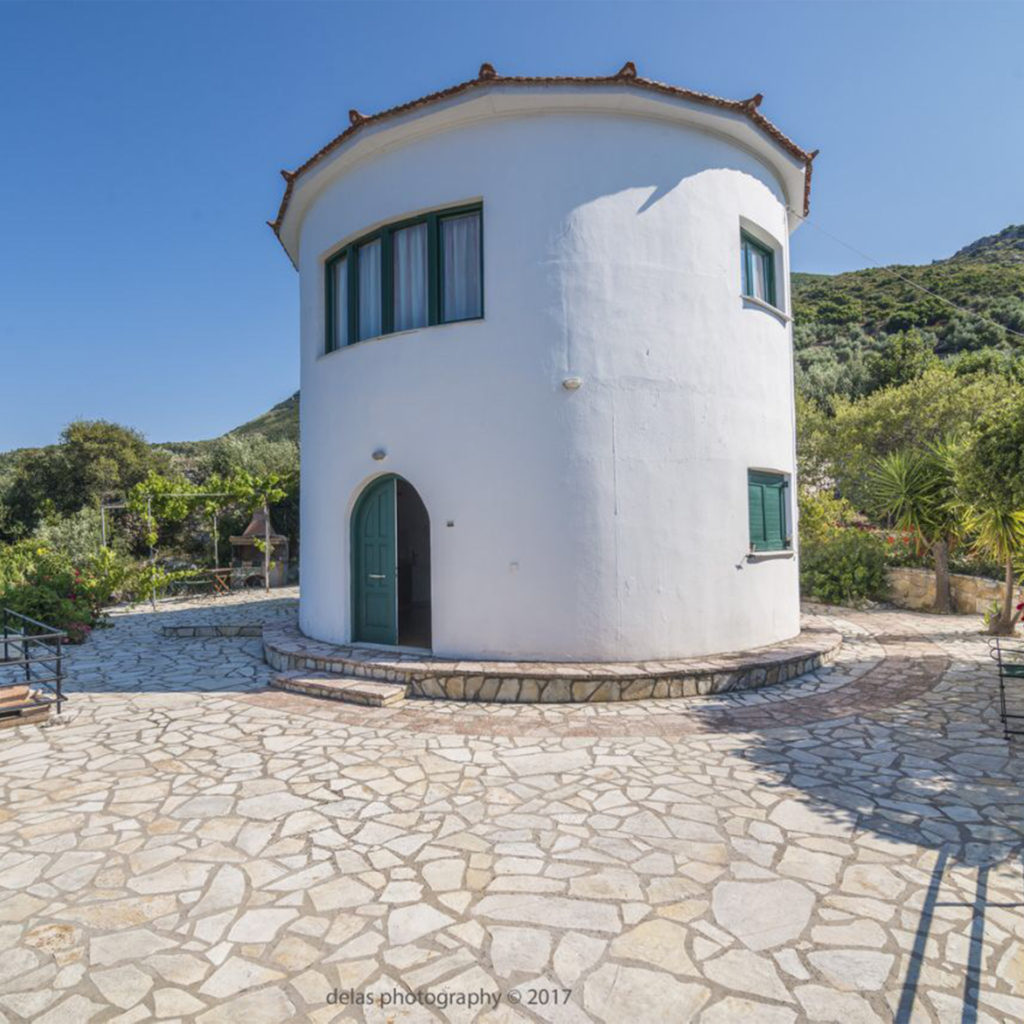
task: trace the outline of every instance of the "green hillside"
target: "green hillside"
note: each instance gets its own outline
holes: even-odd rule
[[[855,398],[889,382],[879,370],[880,361],[892,361],[893,348],[902,360],[908,347],[918,354],[930,352],[943,359],[953,358],[990,367],[1017,365],[1024,349],[1024,332],[1024,226],[1017,225],[967,245],[950,258],[927,265],[872,268],[836,275],[794,274],[792,280],[798,388],[813,398],[824,401],[833,393]]]
[[[299,442],[299,392],[298,391],[266,412],[231,430],[232,434],[247,436],[260,435],[271,441],[289,440]]]

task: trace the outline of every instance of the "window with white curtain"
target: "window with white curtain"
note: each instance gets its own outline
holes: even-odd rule
[[[359,279],[358,326],[357,337],[361,340],[378,336],[382,333],[381,300],[381,240],[377,239],[359,246],[357,259]]]
[[[331,283],[330,296],[329,327],[334,348],[340,348],[348,344],[348,258],[343,255],[332,263],[330,278]]]
[[[483,318],[482,227],[482,206],[478,205],[445,209],[390,223],[343,246],[325,261],[325,352],[382,335],[440,324]]]
[[[742,282],[742,295],[776,306],[775,272],[775,258],[772,250],[745,232],[741,232]]]
[[[421,223],[392,232],[393,258],[393,329],[398,332],[428,325],[428,224]]]
[[[447,322],[477,318],[482,315],[482,285],[480,239],[481,216],[479,210],[441,219],[442,272],[442,297],[441,320]]]

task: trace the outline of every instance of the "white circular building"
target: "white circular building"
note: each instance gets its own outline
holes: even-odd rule
[[[790,324],[788,234],[806,211],[812,157],[758,113],[759,98],[731,102],[639,78],[630,63],[613,77],[510,79],[485,64],[476,79],[370,117],[352,110],[348,129],[292,174],[274,228],[301,276],[301,630],[317,640],[427,648],[443,658],[581,661],[665,660],[749,649],[799,633],[792,342]]]

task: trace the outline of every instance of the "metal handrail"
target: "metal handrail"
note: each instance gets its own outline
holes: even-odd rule
[[[63,645],[69,640],[66,632],[5,607],[0,612],[0,643],[3,647],[4,658],[0,665],[24,669],[25,684],[42,686],[53,694],[58,716],[65,699],[63,692],[63,668],[64,656]],[[49,662],[55,662],[53,674],[42,676],[33,674],[33,668]],[[16,659],[8,659],[10,645],[19,645],[23,657]],[[12,619],[44,632],[28,632],[25,627],[12,629]],[[51,653],[29,653],[39,649],[29,647],[33,644],[42,644],[53,649]]]
[[[991,637],[988,642],[989,654],[997,664],[999,681],[999,712],[1006,740],[1015,735],[1024,735],[1024,730],[1010,728],[1010,720],[1024,720],[1024,714],[1009,711],[1007,696],[1007,679],[1011,680],[1014,685],[1024,685],[1024,639],[1016,637]]]

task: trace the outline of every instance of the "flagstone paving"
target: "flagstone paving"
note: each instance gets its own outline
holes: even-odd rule
[[[623,704],[524,706],[407,701],[391,709],[347,706],[269,690],[258,638],[163,636],[162,626],[285,621],[294,615],[294,593],[277,591],[135,609],[71,654],[72,698],[61,723],[0,732],[0,1021],[226,1021],[576,1022],[1021,1021],[1024,1012],[1024,743],[1006,744],[995,711],[996,684],[976,619],[886,611],[817,610],[809,622],[845,634],[836,664],[797,681],[749,694]]]

